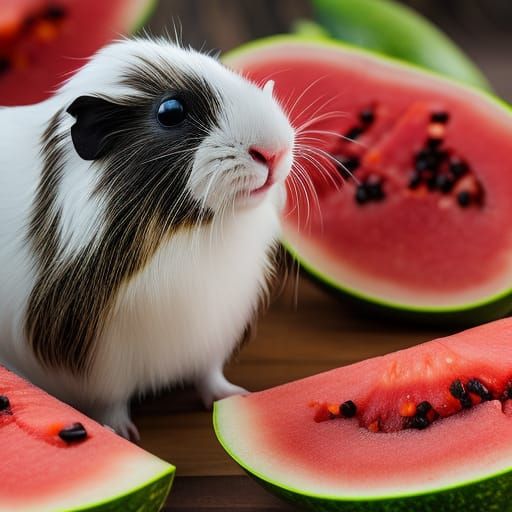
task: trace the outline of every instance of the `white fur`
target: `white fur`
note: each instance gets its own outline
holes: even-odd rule
[[[272,84],[261,90],[206,56],[159,41],[127,41],[104,48],[48,101],[32,106],[0,109],[0,361],[27,376],[37,384],[116,428],[125,435],[137,434],[129,419],[127,403],[131,395],[187,380],[195,381],[206,403],[241,390],[224,379],[222,368],[255,311],[271,267],[269,253],[279,234],[278,205],[282,203],[283,183],[291,165],[293,131],[278,104],[272,97]],[[26,239],[30,213],[41,171],[40,138],[50,118],[82,94],[101,94],[112,97],[135,92],[117,85],[126,65],[136,61],[137,54],[153,59],[165,59],[184,71],[191,69],[205,76],[222,96],[222,124],[198,147],[189,184],[192,195],[216,212],[213,223],[191,231],[181,230],[160,247],[146,267],[120,290],[106,328],[98,340],[98,354],[89,379],[78,379],[66,371],[47,370],[41,367],[29,349],[23,334],[23,316],[35,277],[34,256]],[[58,193],[58,204],[62,211],[62,257],[66,258],[87,244],[91,244],[104,225],[103,197],[91,194],[102,171],[97,164],[81,160],[74,150],[68,133],[74,119],[64,113],[60,128],[67,136],[64,174]],[[253,146],[284,154],[273,172],[277,183],[263,194],[250,194],[267,179],[267,167],[249,158],[248,149]]]

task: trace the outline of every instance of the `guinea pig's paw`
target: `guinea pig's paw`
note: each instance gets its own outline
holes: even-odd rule
[[[138,445],[140,441],[140,434],[137,427],[132,421],[128,419],[125,423],[114,428],[117,433],[128,440]]]
[[[214,401],[219,400],[235,395],[245,395],[250,392],[245,389],[231,383],[226,379],[222,372],[215,372],[197,381],[196,386],[204,405],[207,409],[211,409]]]
[[[102,415],[101,422],[105,426],[111,429],[121,436],[135,443],[139,443],[140,439],[140,434],[135,424],[131,420],[128,413],[127,406],[123,404],[124,405],[114,406]]]

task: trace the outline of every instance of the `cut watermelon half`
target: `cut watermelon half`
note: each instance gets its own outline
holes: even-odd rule
[[[321,511],[454,511],[509,510],[512,489],[512,320],[506,319],[482,326],[451,336],[246,396],[231,397],[215,404],[214,421],[217,437],[230,456],[270,490],[293,502]]]
[[[131,33],[143,23],[155,4],[155,0],[52,0],[2,0],[0,10],[0,105],[18,105],[38,102],[48,97],[68,75],[77,69],[100,48],[112,40]]]
[[[0,466],[0,512],[35,512],[80,511],[109,512],[120,511],[155,512],[161,509],[172,483],[175,467],[146,452],[0,366],[0,452],[2,462]]]
[[[329,286],[370,303],[430,319],[474,323],[506,314],[512,307],[511,293],[512,277],[512,200],[512,165],[509,158],[512,136],[512,116],[506,106],[487,94],[414,67],[338,43],[285,36],[254,42],[226,56],[225,62],[259,84],[273,78],[276,95],[288,112],[297,131],[296,165],[288,184],[288,204],[284,219],[284,243],[310,273]]]

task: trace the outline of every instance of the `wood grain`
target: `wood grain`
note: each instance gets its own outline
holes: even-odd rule
[[[247,477],[206,477],[188,478],[178,478],[173,491],[173,495],[165,511],[180,512],[201,511],[230,512],[234,511],[245,512],[283,512],[296,510],[288,506],[268,493],[263,493],[257,484]]]

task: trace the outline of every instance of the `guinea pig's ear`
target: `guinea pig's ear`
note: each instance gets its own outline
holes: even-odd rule
[[[122,107],[100,98],[89,96],[80,96],[68,107],[67,112],[77,119],[71,128],[71,136],[74,147],[80,157],[85,160],[96,160],[107,154],[113,142],[112,137],[107,137],[118,128],[119,121],[117,113]]]
[[[264,84],[263,88],[263,92],[270,96],[271,97],[273,96],[273,92],[275,83],[274,80],[269,80]]]

